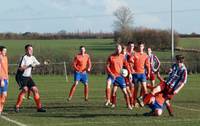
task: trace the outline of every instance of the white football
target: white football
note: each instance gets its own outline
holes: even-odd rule
[[[128,75],[128,70],[126,69],[121,69],[121,71],[120,72],[123,77],[127,77]]]

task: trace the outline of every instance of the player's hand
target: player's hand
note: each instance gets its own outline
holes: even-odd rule
[[[132,74],[129,74],[129,80],[132,81],[133,77],[132,78]]]
[[[89,72],[92,70],[89,68],[86,70]]]
[[[4,87],[5,84],[3,79],[1,79],[0,82],[0,87]]]
[[[32,63],[31,65],[32,67],[36,67],[36,64]]]

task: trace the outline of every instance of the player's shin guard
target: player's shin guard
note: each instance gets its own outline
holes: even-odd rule
[[[23,97],[25,96],[25,92],[23,91],[22,90],[18,96],[18,99],[16,104],[16,108],[19,108],[21,105],[23,101]]]
[[[106,88],[106,101],[109,102],[110,102],[111,96],[111,88]]]
[[[71,99],[76,89],[76,85],[74,84],[71,88],[69,95],[69,99]]]
[[[112,104],[116,105],[116,95],[112,95]]]
[[[84,91],[85,101],[89,100],[88,99],[88,95],[89,89],[88,85],[85,85],[84,87]]]
[[[34,97],[35,102],[37,106],[37,110],[38,109],[42,108],[42,104],[41,103],[39,94],[36,94]]]

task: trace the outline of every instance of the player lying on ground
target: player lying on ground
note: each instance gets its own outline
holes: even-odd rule
[[[158,101],[157,97],[159,96],[156,96],[162,94],[161,98],[166,102],[168,106],[166,107],[170,107],[169,100],[171,100],[174,96],[175,95],[183,88],[186,83],[187,79],[187,70],[183,62],[184,61],[184,57],[181,55],[176,55],[176,62],[172,67],[169,74],[168,78],[165,81],[161,81],[159,85],[154,88],[153,89],[150,94],[145,95],[141,100],[139,97],[138,102],[139,102],[141,106],[143,106],[147,104],[151,104],[149,105],[156,103],[153,101]],[[157,108],[152,112],[156,113],[153,115],[159,116],[162,114],[162,110],[161,108]],[[160,104],[162,107],[164,102],[160,102],[159,106]],[[168,108],[169,110],[171,109],[169,108]],[[172,110],[171,111],[172,113]]]

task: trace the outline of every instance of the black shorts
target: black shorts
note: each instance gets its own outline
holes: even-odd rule
[[[19,82],[21,87],[19,88],[24,89],[22,88],[26,86],[30,89],[34,86],[36,86],[35,82],[33,81],[31,77],[24,77],[22,76]]]

